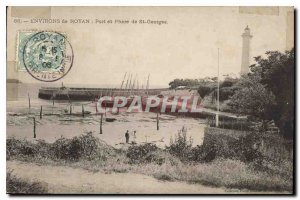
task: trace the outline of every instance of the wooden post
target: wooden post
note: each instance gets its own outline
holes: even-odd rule
[[[36,121],[34,116],[33,119],[33,134],[34,132],[33,138],[36,138]]]
[[[157,111],[157,130],[159,130],[159,113]]]
[[[102,126],[103,114],[101,113],[100,126],[100,134],[103,134],[102,130]]]
[[[30,96],[28,92],[28,96],[29,108],[29,114],[30,112],[31,107]]]
[[[42,106],[41,104],[40,113],[40,119],[42,119]]]
[[[104,107],[105,105],[105,114],[104,112],[106,118],[106,108],[107,106],[106,101]]]
[[[52,97],[52,115],[54,112],[54,94]]]
[[[97,102],[95,102],[96,114],[98,113]]]
[[[82,103],[82,117],[84,117],[84,105]]]
[[[72,104],[70,104],[70,113],[68,114],[72,115]]]

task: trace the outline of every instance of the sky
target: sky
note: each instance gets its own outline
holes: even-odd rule
[[[218,58],[218,47],[220,54],[220,76],[232,73],[238,75],[241,69],[242,45],[242,35],[244,28],[248,25],[253,36],[250,45],[250,63],[253,63],[253,56],[263,55],[266,51],[274,50],[285,51],[287,47],[287,37],[294,29],[288,27],[287,14],[292,8],[282,7],[260,8],[218,7],[69,7],[33,8],[10,8],[8,9],[7,30],[7,78],[16,78],[25,83],[39,83],[25,71],[16,70],[17,31],[31,30],[35,31],[50,30],[64,33],[73,47],[74,55],[73,67],[65,77],[52,84],[59,84],[63,81],[65,85],[71,84],[108,86],[119,87],[126,72],[136,75],[141,85],[150,73],[150,88],[159,87],[167,87],[169,82],[176,78],[202,78],[208,76],[217,76]],[[25,19],[37,18],[52,19],[88,19],[94,23],[85,24],[61,23],[57,24],[41,23],[14,23],[14,19]],[[167,24],[96,24],[95,19],[102,20],[135,20],[145,19],[167,21]]]

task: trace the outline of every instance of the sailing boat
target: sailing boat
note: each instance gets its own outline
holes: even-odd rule
[[[128,72],[126,72],[123,78],[120,88],[121,94],[119,94],[117,93],[118,96],[115,96],[115,94],[113,91],[113,89],[111,89],[110,94],[111,99],[110,100],[106,100],[102,101],[102,105],[101,106],[106,108],[109,107],[113,107],[115,99],[115,98],[119,97],[123,97],[127,96],[127,102],[125,106],[123,107],[129,107],[133,99],[131,96],[132,90],[133,90],[135,85],[133,81],[132,83],[132,74],[129,74],[127,77],[127,79],[124,90],[123,88],[123,84],[124,85],[127,73]],[[118,102],[120,105],[122,102],[121,98]],[[123,90],[124,92],[124,93],[122,92]],[[126,92],[127,90],[127,94]]]

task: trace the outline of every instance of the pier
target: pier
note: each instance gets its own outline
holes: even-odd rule
[[[105,88],[77,88],[69,87],[71,88],[63,87],[43,87],[39,89],[39,92],[38,97],[41,99],[51,100],[52,99],[60,100],[83,101],[93,101],[103,96],[124,96],[126,97],[130,95],[134,96],[137,95],[143,96],[148,95],[157,95],[161,94],[161,92],[170,90],[168,88],[152,89],[144,90],[146,89],[131,89]]]

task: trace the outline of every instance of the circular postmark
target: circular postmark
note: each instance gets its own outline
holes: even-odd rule
[[[71,45],[63,34],[55,32],[49,31],[42,31],[36,33],[30,37],[24,46],[23,55],[23,62],[26,69],[29,74],[36,79],[42,81],[47,82],[51,82],[56,81],[64,77],[70,70],[72,66],[74,57],[73,50]]]

